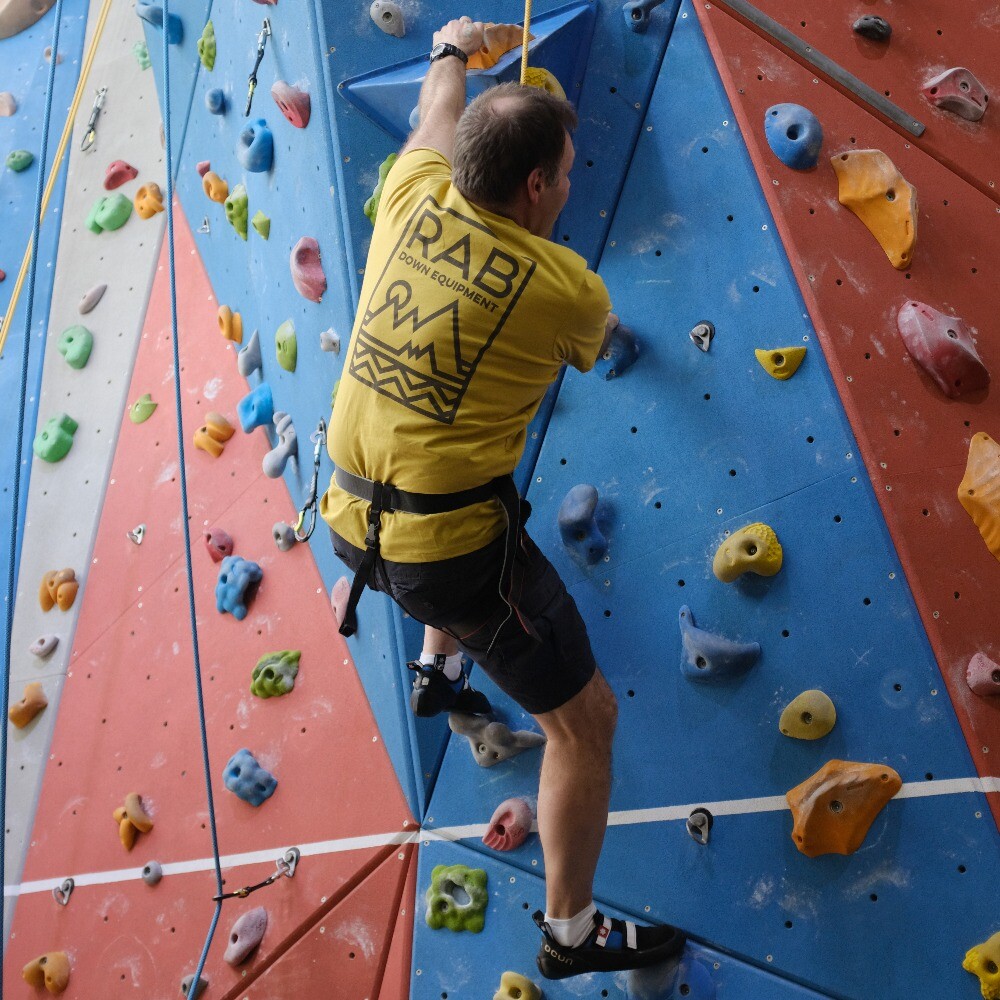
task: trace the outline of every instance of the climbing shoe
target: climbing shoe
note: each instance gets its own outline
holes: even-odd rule
[[[582,944],[575,948],[568,948],[556,942],[541,910],[533,913],[533,919],[543,933],[543,939],[537,958],[538,969],[545,978],[556,980],[594,972],[602,973],[643,967],[658,964],[678,954],[685,944],[686,936],[681,930],[668,925],[644,926],[605,916],[598,911],[594,917],[594,929]]]
[[[424,718],[436,716],[443,712],[460,712],[477,715],[489,715],[492,711],[489,701],[484,695],[471,687],[464,670],[455,681],[448,680],[442,669],[445,658],[443,654],[437,654],[434,665],[426,665],[416,661],[408,662],[407,667],[415,673],[410,699],[411,709],[414,715]]]

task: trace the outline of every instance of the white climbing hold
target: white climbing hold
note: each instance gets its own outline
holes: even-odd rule
[[[405,33],[405,26],[402,12],[398,4],[390,0],[374,0],[370,8],[370,14],[374,22],[382,31],[395,37],[403,37]]]

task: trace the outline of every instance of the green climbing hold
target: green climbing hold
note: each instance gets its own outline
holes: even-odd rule
[[[197,48],[202,65],[210,72],[214,69],[217,51],[216,38],[213,23],[210,19],[206,24],[200,38],[197,43]]]
[[[297,343],[295,330],[293,322],[289,319],[281,324],[277,330],[275,336],[277,359],[280,366],[286,371],[294,372],[296,368],[297,356]]]
[[[262,211],[258,210],[252,218],[251,223],[253,227],[263,239],[268,240],[270,229],[270,219]]]
[[[295,679],[299,668],[300,650],[284,650],[264,654],[259,660],[253,671],[250,689],[252,694],[261,698],[267,698],[279,696],[289,693],[294,687]]]
[[[140,70],[148,70],[151,66],[151,61],[145,41],[138,41],[133,46],[132,51],[138,63]]]
[[[75,325],[66,329],[61,335],[57,343],[57,349],[71,367],[78,370],[84,368],[88,361],[93,347],[93,336],[90,331],[81,325]]]
[[[77,422],[63,412],[49,419],[43,427],[36,435],[33,442],[33,451],[39,458],[52,463],[59,461],[67,455],[73,445],[73,436],[78,426]]]
[[[133,201],[123,194],[117,193],[113,195],[98,197],[87,218],[86,227],[96,234],[106,231],[113,231],[119,229],[127,222],[133,211]]]
[[[398,158],[398,154],[392,152],[379,167],[379,179],[371,197],[366,201],[363,211],[374,227],[376,220],[380,201],[386,178],[393,165]]]
[[[459,864],[454,866],[438,865],[432,870],[432,881],[425,894],[427,905],[426,922],[433,930],[446,927],[455,932],[466,930],[478,934],[483,930],[488,897],[486,887],[487,875],[484,869],[471,869],[467,866]]]
[[[34,157],[32,153],[26,150],[14,150],[8,154],[6,161],[6,166],[10,169],[16,172],[21,172],[25,170],[32,164]]]
[[[130,406],[129,413],[130,420],[135,424],[141,424],[151,417],[158,404],[152,400],[150,394],[146,393],[138,399]]]
[[[238,184],[225,200],[224,205],[227,219],[245,242],[248,236],[248,196],[244,184]]]

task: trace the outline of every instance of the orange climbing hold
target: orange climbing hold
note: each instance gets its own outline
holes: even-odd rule
[[[856,214],[878,241],[896,269],[905,269],[911,265],[917,234],[917,192],[902,176],[888,156],[879,149],[845,151],[830,159],[839,183],[838,201]]]
[[[210,170],[203,175],[203,188],[207,196],[212,200],[219,203],[224,203],[229,195],[229,187],[227,181],[221,178],[214,172]]]
[[[23,967],[22,972],[23,979],[30,985],[36,988],[44,987],[51,995],[60,995],[65,991],[68,985],[70,976],[70,964],[68,956],[62,952],[51,952],[43,955]]]
[[[469,57],[468,64],[468,69],[488,69],[493,67],[503,55],[522,44],[523,36],[523,28],[517,25],[509,24],[498,24],[490,22],[485,24],[483,35],[484,41],[481,49]],[[533,34],[528,37],[533,38]]]
[[[221,305],[218,310],[218,320],[220,331],[225,339],[238,343],[242,343],[243,330],[241,314],[233,311],[227,305]]]
[[[142,219],[147,220],[159,213],[164,211],[163,196],[160,187],[155,183],[151,182],[140,187],[136,193],[134,200],[134,206],[137,213]]]
[[[50,571],[43,576],[39,591],[39,602],[42,610],[47,612],[57,605],[61,610],[65,611],[72,607],[78,592],[79,584],[76,579],[74,570],[68,568],[58,571]]]
[[[198,428],[194,435],[194,446],[199,449],[205,451],[214,457],[218,457],[223,453],[224,443],[230,439],[235,432],[231,424],[219,412],[211,411],[206,416],[205,424]]]
[[[885,805],[902,788],[901,778],[895,770],[885,765],[859,763],[834,759],[828,762],[812,776],[788,792],[786,796],[794,818],[792,838],[799,850],[808,857],[831,853],[851,854],[860,847],[873,821]]]
[[[26,685],[22,699],[10,707],[8,715],[11,722],[16,728],[22,729],[28,725],[48,704],[40,682],[31,682]]]
[[[991,553],[1000,561],[1000,445],[984,432],[974,434],[971,441],[966,471],[958,490],[958,498],[975,523]]]
[[[142,806],[141,798],[138,793],[130,793],[126,796],[124,806],[116,808],[113,813],[113,817],[119,828],[119,836],[122,844],[127,851],[131,851],[139,833],[147,833],[153,829],[153,822],[151,818]]]

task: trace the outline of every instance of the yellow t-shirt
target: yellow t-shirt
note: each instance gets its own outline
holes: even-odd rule
[[[408,151],[393,166],[383,189],[351,342],[329,427],[328,450],[335,465],[355,474],[417,493],[448,493],[478,486],[514,469],[522,454],[527,427],[564,361],[585,372],[596,362],[611,304],[603,282],[572,249],[535,236],[508,219],[469,204],[452,184],[448,160],[432,148]],[[493,500],[437,515],[385,514],[382,519],[381,548],[384,559],[406,563],[440,560],[472,552],[498,537],[506,523],[500,504]],[[346,541],[363,548],[369,504],[343,491],[332,481],[320,504],[321,515]]]

